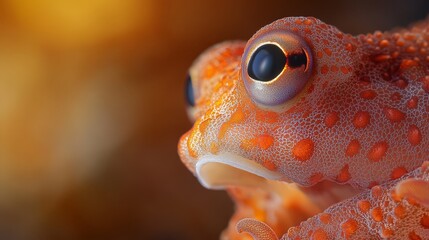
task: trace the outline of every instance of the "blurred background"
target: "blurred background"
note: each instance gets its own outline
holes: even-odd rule
[[[180,162],[176,152],[178,138],[191,127],[185,113],[183,86],[188,67],[199,53],[216,42],[231,39],[247,39],[259,28],[279,18],[287,16],[314,16],[349,33],[355,34],[407,25],[416,20],[425,18],[429,11],[429,2],[425,0],[374,0],[346,1],[341,0],[309,1],[295,0],[271,1],[267,0],[252,4],[246,0],[231,1],[225,0],[209,1],[187,0],[182,1],[150,0],[0,0],[0,239],[153,239],[157,240],[206,239],[217,239],[233,211],[233,206],[225,192],[205,190]]]

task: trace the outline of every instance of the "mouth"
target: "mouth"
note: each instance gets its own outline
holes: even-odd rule
[[[338,184],[330,181],[323,181],[315,185],[308,187],[303,187],[286,179],[282,174],[268,170],[259,164],[246,158],[229,153],[224,153],[217,155],[207,155],[199,159],[196,165],[196,174],[198,179],[203,186],[209,189],[227,189],[236,204],[236,211],[233,218],[231,219],[230,226],[235,226],[235,221],[244,218],[254,218],[265,222],[286,232],[289,227],[296,226],[311,217],[323,211],[327,208],[354,196],[358,194],[361,190],[354,189],[349,185]]]
[[[264,187],[268,182],[268,180],[283,180],[281,174],[269,170],[258,164],[243,157],[229,153],[224,153],[217,155],[206,155],[199,160],[196,165],[196,170],[197,178],[203,186],[209,189],[224,189],[230,186]]]

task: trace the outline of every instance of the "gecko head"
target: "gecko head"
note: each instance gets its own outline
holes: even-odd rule
[[[422,125],[417,116],[409,113],[413,110],[405,103],[411,99],[420,97],[424,92],[416,91],[413,96],[405,95],[399,101],[391,96],[401,95],[404,90],[398,82],[386,80],[383,60],[388,57],[379,57],[379,48],[373,47],[363,40],[343,33],[336,28],[313,18],[298,17],[281,19],[261,29],[247,42],[225,42],[210,48],[199,57],[190,68],[187,86],[188,114],[194,125],[190,131],[183,135],[179,143],[179,154],[183,162],[198,178],[206,188],[222,188],[232,185],[259,185],[267,179],[294,182],[304,186],[311,186],[323,180],[328,180],[363,188],[398,177],[419,164],[418,157],[424,153],[422,131],[427,131],[427,125]],[[392,71],[391,78],[396,78]]]

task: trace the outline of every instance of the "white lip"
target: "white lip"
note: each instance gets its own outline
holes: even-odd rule
[[[198,179],[203,186],[209,189],[224,189],[228,186],[232,186],[236,185],[243,186],[261,186],[266,183],[266,179],[275,180],[279,180],[283,177],[279,173],[268,170],[259,164],[255,162],[234,154],[228,153],[222,153],[217,155],[207,155],[200,158],[196,165],[196,173]]]

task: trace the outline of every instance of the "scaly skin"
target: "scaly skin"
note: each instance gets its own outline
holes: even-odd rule
[[[189,115],[195,122],[193,128],[182,137],[179,143],[179,155],[184,163],[207,188],[226,188],[238,206],[228,228],[221,237],[225,239],[249,239],[250,235],[257,239],[275,239],[283,234],[283,239],[429,239],[429,173],[428,169],[429,139],[429,21],[421,22],[409,28],[385,33],[379,32],[354,37],[316,19],[299,17],[281,19],[259,30],[248,42],[225,42],[209,49],[198,58],[190,69],[196,104],[189,108]],[[286,81],[281,90],[295,88],[290,98],[271,104],[261,103],[246,83],[250,78],[247,71],[250,53],[268,36],[276,39],[286,35],[292,49],[306,52],[307,66],[285,67],[279,77],[272,81]],[[277,84],[268,91],[263,84],[261,95],[277,97]],[[251,234],[240,234],[235,231],[236,223],[239,231]],[[297,87],[303,80],[303,88]]]

